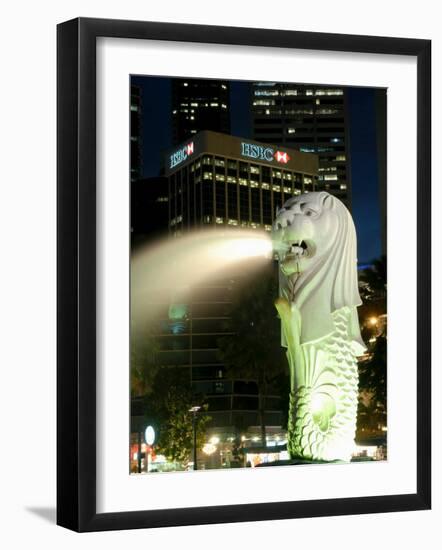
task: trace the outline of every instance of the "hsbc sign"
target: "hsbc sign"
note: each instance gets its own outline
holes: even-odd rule
[[[241,142],[241,154],[242,156],[258,160],[263,160],[269,162],[273,162],[275,159],[278,163],[287,164],[290,159],[290,157],[287,152],[273,149],[275,148],[244,142]]]
[[[171,169],[175,167],[185,161],[189,156],[193,154],[194,150],[194,142],[190,142],[170,155],[170,163],[169,168]]]

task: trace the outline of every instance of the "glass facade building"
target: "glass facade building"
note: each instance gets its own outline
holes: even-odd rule
[[[251,102],[253,134],[254,139],[269,142],[303,151],[317,154],[319,161],[317,190],[325,190],[341,199],[350,210],[351,206],[351,176],[350,172],[347,92],[345,88],[329,86],[305,85],[271,82],[254,82],[251,86]]]
[[[172,138],[174,144],[178,144],[182,141],[202,130],[208,130],[230,133],[230,85],[228,81],[204,79],[172,79]]]
[[[142,119],[142,99],[140,87],[132,84],[130,88],[130,178],[131,184],[142,177],[142,150],[141,133]]]
[[[318,163],[316,155],[209,131],[202,131],[167,154],[165,160],[165,169],[169,185],[169,232],[177,236],[193,227],[204,226],[218,226],[245,227],[270,231],[277,207],[281,207],[288,198],[301,193],[315,190],[317,186]]]

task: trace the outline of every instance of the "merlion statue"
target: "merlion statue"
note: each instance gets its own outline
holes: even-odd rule
[[[286,347],[290,373],[290,397],[288,431],[288,450],[291,457],[318,461],[350,460],[354,443],[358,398],[358,374],[356,357],[366,350],[361,337],[356,307],[361,304],[358,288],[355,228],[350,214],[342,202],[326,192],[311,192],[289,199],[277,213],[272,229],[273,248],[279,259],[279,295],[275,304],[281,319],[282,333],[282,345]]]

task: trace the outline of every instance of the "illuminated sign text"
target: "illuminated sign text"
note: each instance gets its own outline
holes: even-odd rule
[[[171,169],[185,161],[194,151],[194,142],[189,142],[188,144],[176,151],[170,155],[170,167]]]
[[[265,146],[243,142],[241,144],[241,156],[247,157],[258,160],[263,160],[268,162],[272,162],[275,160],[280,163],[286,164],[291,159],[287,152],[277,150],[276,152],[272,147]]]

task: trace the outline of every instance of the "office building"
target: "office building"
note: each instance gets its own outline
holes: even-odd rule
[[[172,79],[172,143],[176,145],[187,139],[202,130],[209,130],[226,133],[230,132],[230,88],[229,81],[194,79]]]
[[[271,82],[254,82],[251,87],[252,133],[254,139],[306,152],[317,154],[319,161],[317,190],[325,190],[341,199],[351,209],[351,180],[349,156],[349,137],[347,107],[347,92],[345,88],[332,86],[305,85]]]
[[[142,100],[140,87],[135,85],[131,85],[130,90],[130,179],[131,183],[142,177],[142,142],[141,138],[142,120]]]
[[[169,211],[168,206],[168,182],[166,177],[158,176],[159,177],[141,178],[131,183],[131,237],[132,247],[160,237],[168,232],[169,219],[168,218]]]
[[[292,149],[207,131],[202,131],[168,152],[165,159],[165,174],[169,182],[169,229],[171,234],[179,235],[192,227],[214,225],[259,228],[270,231],[277,207],[281,207],[287,199],[303,192],[316,190],[318,167],[317,156]]]

